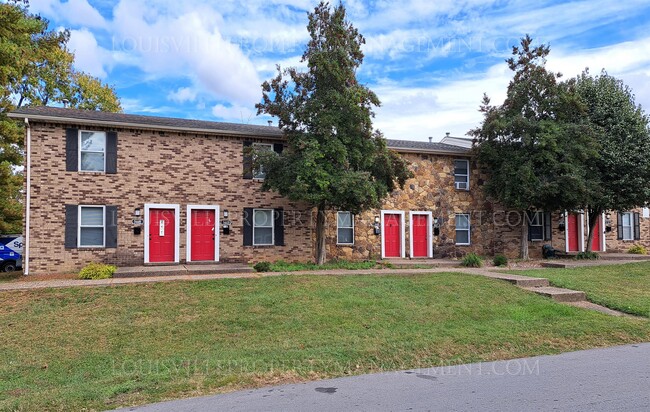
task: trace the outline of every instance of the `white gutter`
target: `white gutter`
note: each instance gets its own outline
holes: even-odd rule
[[[30,236],[30,212],[31,190],[31,130],[28,118],[26,116],[24,120],[26,128],[26,196],[25,203],[26,201],[25,224],[25,240],[23,258],[23,267],[24,275],[29,275],[29,258]]]

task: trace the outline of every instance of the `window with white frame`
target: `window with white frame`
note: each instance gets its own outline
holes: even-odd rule
[[[274,245],[274,209],[254,209],[253,214],[253,245]]]
[[[105,172],[106,141],[106,132],[81,131],[79,137],[79,171]]]
[[[78,247],[105,247],[105,206],[79,206],[79,220]]]
[[[454,161],[454,174],[455,188],[461,190],[469,190],[469,161],[464,159],[458,159]]]
[[[337,244],[341,244],[348,245],[354,244],[354,215],[350,212],[337,212]]]
[[[455,214],[456,245],[470,245],[470,214]]]
[[[530,221],[529,224],[529,237],[531,241],[544,241],[544,212],[532,212],[529,216]]]
[[[253,148],[254,146],[255,150],[262,151],[273,151],[273,146],[272,144],[264,143],[253,143]],[[253,177],[256,179],[263,179],[266,177],[266,173],[262,166],[257,166],[253,171]],[[253,161],[255,162],[255,158],[254,156]]]
[[[621,218],[622,236],[623,240],[634,240],[633,219],[633,215],[630,211],[621,213]]]

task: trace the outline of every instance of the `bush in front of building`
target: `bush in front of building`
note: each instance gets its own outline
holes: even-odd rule
[[[256,272],[267,272],[271,271],[271,263],[266,261],[263,261],[256,263],[253,267]]]
[[[595,260],[600,258],[599,254],[595,252],[591,251],[587,251],[583,252],[579,252],[576,256],[576,260]]]
[[[90,263],[80,270],[78,278],[83,279],[92,279],[92,280],[113,278],[112,277],[117,268],[114,266],[105,264],[97,263]]]
[[[498,254],[494,256],[493,261],[494,266],[507,266],[508,262],[508,260],[506,256],[502,254]]]
[[[632,254],[639,254],[643,255],[647,254],[647,250],[644,246],[640,245],[633,245],[628,249],[627,253]]]
[[[468,267],[481,267],[483,263],[481,257],[474,253],[469,253],[462,259],[461,266]]]

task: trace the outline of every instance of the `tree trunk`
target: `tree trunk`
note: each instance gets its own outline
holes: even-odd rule
[[[591,252],[593,245],[593,236],[594,228],[598,219],[602,212],[602,210],[594,210],[588,209],[587,215],[588,219],[589,230],[586,247],[586,252]]]
[[[528,239],[528,232],[529,228],[528,223],[528,216],[525,210],[522,213],[521,240],[520,249],[520,258],[524,260],[529,260]]]
[[[322,204],[317,207],[316,234],[316,265],[323,265],[326,260],[326,221],[325,208]]]

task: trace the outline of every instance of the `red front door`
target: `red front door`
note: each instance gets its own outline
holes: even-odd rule
[[[567,226],[566,230],[567,232],[568,252],[575,252],[579,251],[579,235],[578,237],[579,229],[579,223],[578,214],[572,213],[567,215]]]
[[[412,238],[413,246],[413,257],[428,257],[428,216],[416,214],[412,216],[412,232],[413,240]]]
[[[592,245],[592,251],[600,251],[602,250],[601,246],[602,228],[601,221],[601,217],[599,217],[593,230]]]
[[[384,214],[384,247],[385,257],[401,257],[401,243],[400,214]]]
[[[175,262],[175,213],[174,209],[149,209],[149,262]]]
[[[215,233],[216,229],[215,222],[215,210],[192,210],[191,215],[191,261],[211,261],[215,260]]]

